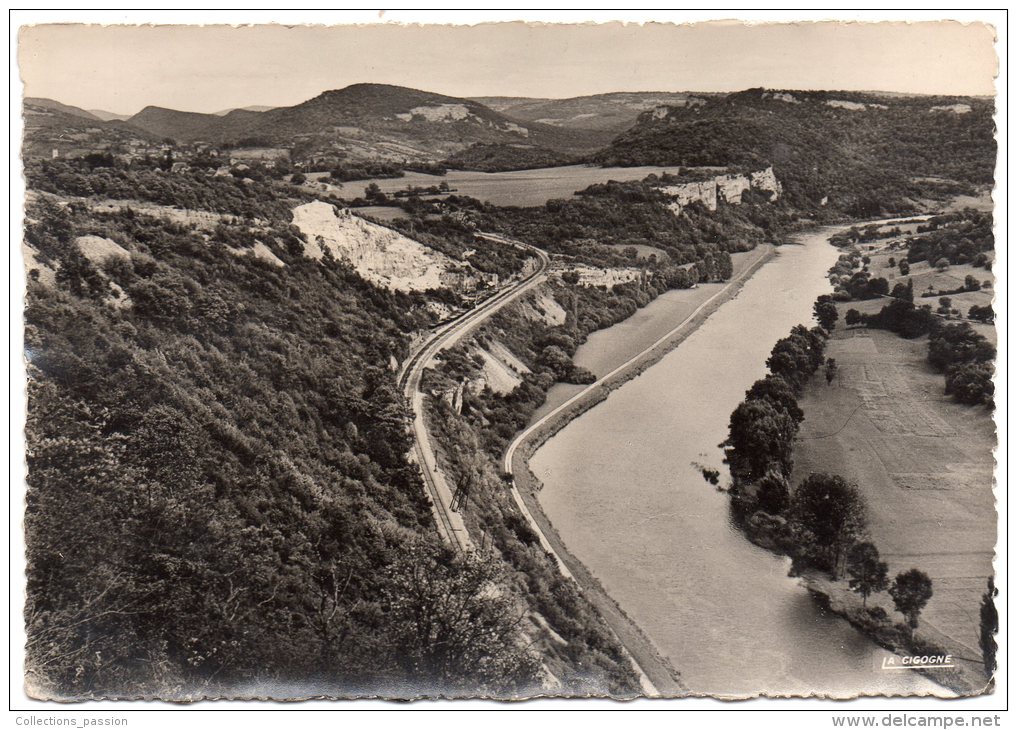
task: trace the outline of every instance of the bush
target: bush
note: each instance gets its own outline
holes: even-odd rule
[[[978,305],[973,305],[968,312],[968,318],[981,322],[989,324],[993,323],[995,319],[994,311],[991,305],[980,306]]]
[[[994,369],[991,363],[981,362],[979,363],[968,363],[952,366],[946,373],[946,380],[945,392],[953,396],[956,401],[972,405],[984,404],[993,405],[994,387],[992,380]]]
[[[985,337],[979,334],[967,323],[939,326],[930,336],[929,345],[928,362],[938,370],[943,371],[956,364],[967,363],[989,362],[996,357],[996,349]]]

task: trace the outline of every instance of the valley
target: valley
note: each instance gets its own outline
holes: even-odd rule
[[[771,345],[793,325],[810,321],[817,295],[833,296],[842,324],[853,308],[865,327],[835,327],[825,352],[842,364],[834,383],[804,383],[792,484],[821,469],[858,481],[875,514],[869,528],[893,571],[920,561],[937,583],[918,635],[934,634],[978,661],[977,595],[992,572],[991,416],[941,395],[945,375],[923,368],[926,344],[873,328],[907,279],[917,296],[954,320],[973,310],[972,330],[996,342],[992,318],[992,108],[984,99],[761,89],[723,94],[628,92],[561,99],[450,96],[399,86],[358,82],[289,106],[237,108],[208,115],[149,105],[134,115],[92,112],[36,96],[24,99],[26,321],[29,385],[28,573],[31,692],[51,699],[140,696],[158,686],[161,697],[188,701],[236,687],[317,682],[339,696],[448,697],[578,697],[934,694],[965,692],[919,673],[881,674],[871,669],[891,654],[804,590],[832,580],[818,564],[792,579],[792,559],[755,545],[736,513],[740,472],[721,448],[732,410],[765,368]],[[949,542],[984,526],[962,549],[942,550],[922,535],[951,518]],[[911,216],[896,233],[862,221]],[[981,360],[962,385],[985,387]],[[95,620],[85,639],[74,628]]]

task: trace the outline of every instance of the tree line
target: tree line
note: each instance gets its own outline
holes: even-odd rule
[[[735,516],[754,538],[792,556],[794,572],[815,569],[826,571],[835,581],[849,575],[849,587],[863,596],[863,607],[872,593],[887,590],[911,633],[918,626],[920,613],[932,595],[932,580],[919,569],[904,570],[889,582],[886,563],[880,560],[877,547],[866,537],[866,504],[858,487],[835,474],[813,473],[792,489],[790,484],[794,443],[804,414],[797,402],[805,385],[826,362],[828,382],[836,368],[836,362],[823,358],[827,339],[836,321],[836,309],[828,295],[817,298],[813,311],[821,326],[808,329],[801,324],[776,343],[766,363],[770,374],[753,384],[730,418],[728,439],[722,444],[734,480],[730,492]]]

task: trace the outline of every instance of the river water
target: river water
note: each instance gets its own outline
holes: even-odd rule
[[[881,670],[881,658],[889,655],[841,619],[822,610],[788,573],[789,561],[751,544],[730,522],[727,496],[705,481],[695,464],[717,467],[728,478],[719,444],[726,437],[728,418],[753,382],[765,374],[765,361],[774,343],[798,323],[810,323],[814,298],[830,290],[825,274],[839,253],[825,241],[829,232],[802,236],[800,245],[786,246],[673,352],[564,428],[534,455],[530,466],[544,484],[538,499],[567,546],[601,581],[607,591],[682,673],[683,682],[693,692],[736,696],[766,694],[947,693],[941,687],[912,672]]]

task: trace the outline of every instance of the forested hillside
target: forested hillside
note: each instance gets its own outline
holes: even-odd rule
[[[849,92],[786,92],[753,89],[707,100],[703,105],[645,112],[633,128],[622,134],[594,158],[603,165],[772,165],[790,203],[806,211],[826,206],[859,217],[906,210],[921,196],[943,192],[943,181],[953,181],[955,190],[992,182],[995,157],[993,101],[978,98],[890,97]]]
[[[545,564],[539,603],[494,554],[456,556],[438,540],[416,466],[409,463],[408,414],[392,368],[406,356],[410,335],[435,322],[427,294],[391,292],[368,284],[347,264],[328,256],[318,262],[302,254],[306,241],[290,224],[283,188],[195,176],[125,178],[130,173],[81,165],[50,177],[45,168],[30,170],[29,183],[57,193],[34,193],[26,215],[29,276],[25,318],[29,380],[27,534],[28,559],[28,682],[34,694],[53,697],[154,696],[183,699],[249,690],[252,695],[457,694],[509,696],[549,687],[545,666],[552,666],[557,692],[632,693],[637,682],[611,634],[537,547],[529,560]],[[124,205],[103,207],[117,184],[135,192],[158,188],[165,201],[227,211],[214,226],[180,223]],[[530,645],[545,634],[529,617],[537,604],[565,642],[539,653]],[[491,269],[503,266],[478,238],[472,244]]]

